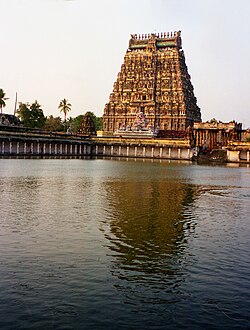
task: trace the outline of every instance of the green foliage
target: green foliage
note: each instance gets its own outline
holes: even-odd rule
[[[6,95],[4,91],[2,90],[4,89],[0,89],[0,104],[1,114],[2,112],[2,108],[6,106],[5,100],[6,100],[5,94]]]
[[[68,112],[71,111],[71,105],[64,97],[64,99],[60,101],[58,108],[60,111],[61,112],[64,114],[64,122],[66,122],[66,117]]]
[[[66,115],[71,109],[71,104],[64,98],[60,103],[58,108],[64,113],[64,122],[59,116],[55,117],[52,115],[45,117],[41,108],[41,105],[36,101],[30,105],[29,103],[24,103],[20,102],[19,107],[16,113],[19,118],[24,126],[30,128],[43,128],[47,131],[66,131],[70,133],[75,134],[80,132],[86,134],[96,134],[96,131],[102,129],[103,122],[102,117],[98,117],[92,112],[88,112],[84,115],[81,114],[74,118],[70,117],[67,120]]]
[[[48,131],[65,131],[64,126],[62,122],[62,120],[59,116],[57,117],[53,117],[53,115],[48,116],[50,117],[46,117],[46,121],[44,127],[45,130]]]
[[[18,108],[16,113],[19,118],[23,124],[24,126],[29,127],[26,125],[29,125],[30,116],[30,112],[29,105],[27,102],[26,104],[21,102],[19,104],[19,108]]]
[[[79,130],[81,123],[83,119],[84,115],[80,115],[78,116],[74,118],[73,117],[72,125],[73,127],[72,128],[74,133],[77,133]]]
[[[94,119],[95,125],[95,127],[96,131],[104,129],[103,128],[103,118],[101,117],[96,117],[96,115]]]
[[[42,108],[41,110],[41,105],[36,101],[30,105],[28,104],[30,103],[19,103],[19,107],[17,111],[17,114],[20,119],[25,127],[32,128],[43,128],[45,124],[46,120]]]

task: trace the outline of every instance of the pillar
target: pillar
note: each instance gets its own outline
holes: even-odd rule
[[[134,156],[137,157],[137,146],[135,146],[134,152]]]
[[[151,152],[151,156],[153,159],[154,155],[154,147],[152,147]]]

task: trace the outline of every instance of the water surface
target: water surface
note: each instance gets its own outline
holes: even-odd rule
[[[29,160],[0,159],[0,186],[0,329],[234,329],[250,329],[249,241],[250,185],[250,167],[200,166],[188,163],[151,161],[51,159]]]

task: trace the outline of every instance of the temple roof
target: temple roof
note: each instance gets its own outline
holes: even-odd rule
[[[11,114],[9,114],[1,113],[0,116],[0,125],[8,126],[12,125],[11,126],[15,125],[13,126],[20,126],[21,122],[20,122],[19,118],[18,118],[15,116]]]
[[[136,34],[131,35],[131,38],[129,42],[129,50],[140,49],[142,49],[147,48],[148,44],[153,42],[155,44],[156,48],[177,47],[177,48],[181,49],[181,31],[176,31],[174,32],[162,33],[154,34],[156,33],[138,35]]]

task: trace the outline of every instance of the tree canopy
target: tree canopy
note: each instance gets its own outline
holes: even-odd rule
[[[47,131],[68,131],[71,133],[76,134],[84,131],[85,133],[90,134],[96,134],[96,130],[97,131],[102,129],[102,117],[97,117],[93,112],[89,111],[84,114],[80,114],[74,118],[71,117],[67,118],[67,114],[71,111],[71,105],[68,100],[64,98],[60,102],[58,108],[64,115],[64,120],[61,119],[61,117],[55,117],[52,115],[45,117],[43,109],[36,99],[33,103],[25,102],[27,103],[19,102],[19,106],[16,112],[17,117],[19,118],[24,127],[31,128],[35,128],[44,129]],[[6,98],[6,94],[3,89],[0,89],[0,109],[2,113],[2,108],[6,106],[5,102]]]
[[[78,132],[82,121],[84,116],[85,115],[81,114],[74,118],[70,118],[70,125],[72,133],[76,133]]]
[[[95,127],[96,131],[104,129],[103,128],[103,119],[102,117],[98,117],[94,115],[94,117]]]
[[[43,111],[40,104],[36,101],[30,105],[29,103],[25,103],[19,102],[19,107],[17,111],[17,115],[20,119],[24,126],[30,128],[43,128],[46,121]]]
[[[48,116],[50,117],[46,117],[46,121],[44,127],[45,130],[48,131],[55,131],[53,132],[60,131],[65,131],[64,126],[62,122],[62,120],[59,116],[57,117],[53,117],[53,115]]]
[[[64,97],[64,99],[60,101],[58,108],[60,111],[61,112],[64,114],[64,122],[66,122],[67,113],[71,111],[71,105]]]
[[[1,114],[2,112],[2,108],[6,106],[5,100],[7,99],[6,97],[6,93],[2,90],[4,89],[0,89],[0,104]]]

